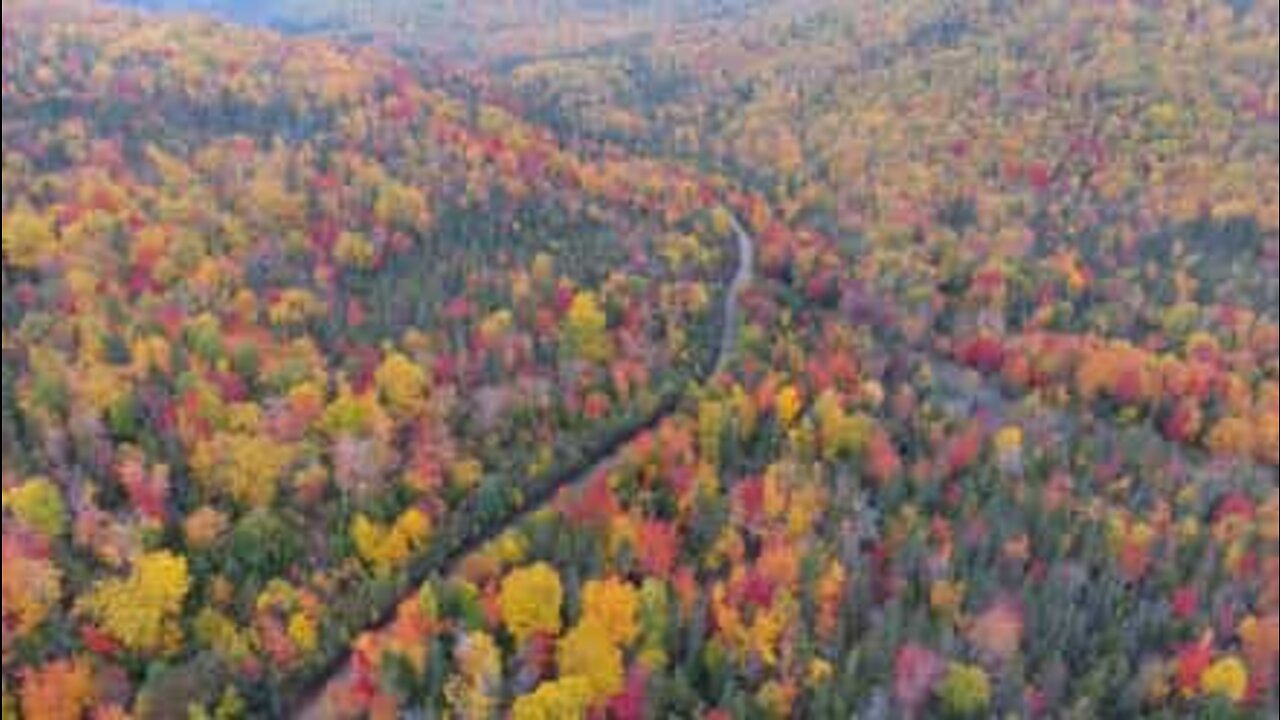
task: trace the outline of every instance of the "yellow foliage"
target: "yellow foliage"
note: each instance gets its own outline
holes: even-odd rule
[[[610,633],[597,619],[586,617],[559,641],[557,648],[557,662],[561,676],[580,676],[588,681],[590,689],[590,701],[594,703],[605,700],[619,692],[623,685],[622,653],[611,640]]]
[[[153,371],[163,374],[169,374],[171,366],[171,352],[169,344],[161,335],[151,335],[146,337],[136,339],[131,346],[132,368],[135,375],[139,377],[144,377]]]
[[[449,469],[450,482],[458,489],[469,490],[475,487],[483,476],[483,465],[479,460],[472,458],[466,458],[452,464]]]
[[[594,362],[605,362],[612,356],[612,345],[607,333],[607,318],[594,292],[582,291],[575,294],[567,313],[564,330],[568,344],[583,359]]]
[[[834,674],[834,669],[830,662],[820,658],[815,658],[810,661],[807,674],[807,682],[812,687],[818,686],[830,680]]]
[[[84,363],[74,371],[72,380],[76,393],[85,407],[100,415],[106,411],[124,396],[127,386],[122,380],[120,373],[114,368],[97,362]]]
[[[1234,656],[1228,656],[1215,661],[1201,676],[1201,690],[1205,695],[1225,697],[1233,702],[1239,702],[1243,699],[1248,688],[1249,677],[1247,668],[1242,660]]]
[[[492,637],[485,632],[472,632],[462,636],[454,651],[454,660],[459,672],[446,683],[445,696],[453,717],[469,720],[486,720],[494,715],[501,678],[501,654]]]
[[[241,505],[256,508],[269,506],[275,498],[282,474],[292,464],[297,452],[296,446],[276,442],[267,436],[256,434],[218,433],[212,439],[199,441],[191,457],[191,468],[193,476],[208,492],[229,497]]]
[[[334,255],[340,263],[347,267],[358,269],[367,269],[372,266],[375,255],[375,250],[372,244],[362,235],[352,232],[343,232],[339,236],[333,248]]]
[[[1007,426],[1000,429],[996,434],[993,441],[996,451],[1001,454],[1011,453],[1020,451],[1023,445],[1023,432],[1019,427],[1013,426]]]
[[[932,583],[930,590],[930,605],[933,611],[941,617],[950,621],[955,621],[959,617],[966,591],[966,584],[943,580]]]
[[[4,492],[2,498],[3,507],[9,510],[24,526],[48,536],[60,536],[66,529],[66,512],[61,495],[57,487],[45,477],[33,477],[20,485]]]
[[[320,428],[332,437],[345,433],[361,435],[377,434],[386,430],[388,421],[373,393],[355,394],[347,387],[342,387],[336,397],[326,408],[320,422]]]
[[[282,292],[275,302],[268,308],[268,316],[271,323],[277,326],[289,326],[301,324],[314,317],[321,315],[324,311],[324,306],[322,302],[307,290],[296,288],[291,288]]]
[[[1252,425],[1245,419],[1237,417],[1228,417],[1219,421],[1210,431],[1206,442],[1209,449],[1214,455],[1244,457],[1254,450],[1254,433]]]
[[[238,628],[233,620],[222,613],[211,608],[205,608],[196,616],[193,629],[197,641],[211,649],[222,661],[230,663],[239,663],[251,658],[254,653],[254,645],[251,633]]]
[[[638,632],[636,620],[636,611],[638,603],[638,593],[632,585],[616,577],[611,577],[602,581],[593,580],[586,583],[583,588],[583,621],[593,620],[598,622],[613,643],[624,647],[632,642]]]
[[[801,399],[799,391],[793,385],[787,385],[777,395],[775,408],[779,424],[785,428],[790,426],[798,416],[801,408]]]
[[[773,718],[787,718],[791,716],[797,690],[794,684],[788,681],[782,681],[771,679],[764,683],[756,695],[758,701],[766,712],[766,717]]]
[[[393,417],[404,419],[416,416],[426,407],[427,393],[427,376],[425,370],[401,353],[393,352],[387,355],[375,372],[374,379],[380,395],[388,407]]]
[[[316,623],[308,614],[302,611],[297,611],[290,616],[287,627],[287,632],[290,639],[298,649],[305,653],[311,653],[316,649],[318,642],[318,633]]]
[[[719,464],[721,445],[721,435],[726,416],[725,408],[723,403],[708,400],[704,400],[698,403],[698,433],[699,449],[703,458],[714,466]]]
[[[759,612],[754,619],[748,632],[749,644],[750,648],[760,660],[770,667],[776,666],[778,659],[778,647],[786,626],[788,611],[786,602],[779,602],[764,612]]]
[[[54,231],[52,219],[38,214],[26,207],[19,207],[5,216],[2,225],[4,258],[13,266],[20,269],[34,269],[51,258],[56,249],[57,239]]]
[[[431,221],[427,205],[421,192],[402,184],[393,182],[384,184],[379,189],[373,211],[375,217],[379,222],[404,228],[425,229],[425,225]]]
[[[258,432],[261,426],[262,414],[261,409],[254,402],[238,402],[226,407],[225,427],[232,432],[249,434]]]
[[[534,281],[540,285],[545,285],[551,282],[554,278],[555,271],[554,266],[554,259],[549,255],[544,252],[538,252],[533,259],[531,266],[531,275]]]
[[[126,647],[136,652],[151,654],[172,652],[180,646],[182,633],[178,622],[189,585],[187,558],[164,551],[144,554],[136,562],[128,578],[103,580],[96,584],[87,596],[81,599],[79,607],[97,621],[105,631]]]
[[[586,678],[575,676],[541,684],[532,694],[519,697],[512,706],[512,720],[580,720],[585,717],[590,704],[591,686]]]
[[[554,568],[545,563],[537,563],[530,566],[514,570],[505,577],[500,588],[499,605],[504,624],[519,645],[523,645],[526,639],[537,633],[557,634],[561,626],[560,608],[562,599],[562,591],[560,579]]]
[[[732,230],[732,219],[728,210],[722,206],[718,206],[711,211],[710,217],[712,230],[719,237],[727,237]]]
[[[943,680],[936,690],[945,709],[952,714],[964,717],[977,716],[989,708],[992,693],[990,679],[985,670],[978,666],[959,663],[951,663]]]
[[[380,574],[387,574],[400,567],[424,547],[430,535],[431,527],[429,518],[418,508],[409,508],[388,528],[370,520],[364,514],[358,514],[352,522],[351,535],[359,555]]]

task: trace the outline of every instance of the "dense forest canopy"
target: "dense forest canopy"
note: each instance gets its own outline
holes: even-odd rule
[[[1271,717],[1277,712],[1280,613],[1280,1],[638,0],[442,1],[22,0],[6,3],[3,25],[3,719],[291,717],[639,718],[937,717]]]

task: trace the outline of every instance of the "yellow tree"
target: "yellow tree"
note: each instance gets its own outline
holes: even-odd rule
[[[583,588],[583,619],[597,621],[614,644],[624,646],[630,644],[638,632],[636,613],[638,602],[638,594],[632,585],[616,577],[611,577],[604,580],[593,580],[586,583]]]
[[[182,630],[178,623],[189,586],[187,558],[165,551],[157,551],[139,557],[128,578],[114,578],[101,581],[78,603],[78,608],[94,619],[110,635],[127,648],[135,652],[151,654],[172,652],[181,646]]]
[[[426,407],[427,395],[427,373],[418,365],[401,353],[391,352],[384,359],[375,372],[374,378],[380,396],[393,417],[399,419],[406,419],[417,415]]]
[[[591,690],[589,681],[582,677],[575,676],[562,678],[558,680],[541,684],[533,693],[518,698],[512,706],[512,720],[571,720],[584,718],[590,704]]]
[[[445,694],[454,716],[468,720],[484,720],[493,716],[496,704],[496,696],[500,689],[501,679],[501,653],[491,636],[483,631],[464,634],[454,650],[454,659],[458,672],[446,683]]]
[[[297,447],[276,442],[265,435],[223,432],[198,443],[191,457],[192,475],[209,491],[218,495],[224,495],[247,507],[264,507],[274,500],[282,474],[293,463]]]
[[[360,556],[380,574],[386,574],[400,567],[425,546],[431,531],[430,519],[420,510],[412,507],[401,514],[389,528],[369,520],[364,514],[357,514],[351,526],[352,539]]]
[[[22,269],[34,269],[53,255],[57,240],[51,219],[43,216],[26,207],[19,207],[3,217],[3,257],[14,267]]]
[[[34,477],[22,484],[3,493],[3,507],[11,511],[22,524],[33,530],[50,537],[61,535],[66,528],[66,513],[62,498],[56,486],[45,477]]]
[[[568,345],[579,357],[594,362],[605,362],[612,356],[612,347],[607,332],[607,319],[595,293],[588,291],[581,291],[574,296],[564,322],[564,332]]]
[[[500,589],[499,606],[504,624],[520,646],[531,636],[537,633],[557,634],[561,626],[560,608],[562,599],[562,590],[559,576],[550,565],[541,562],[530,566],[514,570],[504,578]]]
[[[597,618],[586,617],[559,642],[557,650],[557,661],[560,674],[564,677],[581,676],[589,682],[590,698],[592,704],[605,700],[619,692],[623,685],[622,652],[611,640],[610,633]]]

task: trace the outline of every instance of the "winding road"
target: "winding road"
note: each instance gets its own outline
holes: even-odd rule
[[[434,570],[446,575],[452,572],[459,562],[502,533],[549,506],[563,489],[581,485],[605,470],[616,460],[619,451],[642,433],[655,426],[675,411],[677,403],[671,403],[656,414],[627,433],[615,443],[610,444],[611,450],[582,470],[576,472],[497,526],[470,539],[454,550],[442,565]],[[739,297],[754,278],[755,241],[731,211],[730,224],[737,246],[737,259],[735,271],[726,291],[722,310],[724,322],[714,364],[704,380],[723,372],[732,360],[738,345],[740,317]],[[299,720],[329,720],[337,715],[333,709],[333,694],[342,692],[350,683],[353,673],[351,648],[349,644],[345,654],[339,658],[334,671],[312,690],[304,694],[292,715]],[[365,630],[374,632],[386,626],[395,618],[391,616]],[[411,592],[416,593],[419,582],[411,584]]]

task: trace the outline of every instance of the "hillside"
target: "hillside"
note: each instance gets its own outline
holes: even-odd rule
[[[797,0],[785,3],[604,0],[450,3],[136,2],[161,14],[65,0],[7,4],[3,32],[3,718],[569,718],[1272,717],[1280,706],[1280,217],[1280,2],[1160,2]]]
[[[734,252],[715,184],[659,163],[614,153],[584,158],[499,108],[425,89],[410,68],[374,53],[236,29],[191,16],[167,20],[69,3],[6,14],[4,70],[5,678],[75,652],[64,673],[108,673],[125,708],[138,689],[145,715],[166,716],[199,676],[242,684],[246,701],[273,706],[279,687],[315,667],[388,604],[427,552],[522,507],[524,494],[550,481],[656,409],[712,361],[716,297]]]

